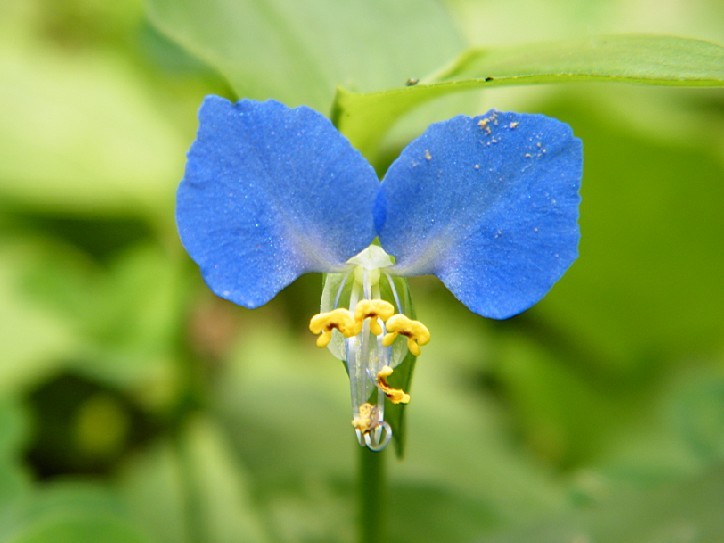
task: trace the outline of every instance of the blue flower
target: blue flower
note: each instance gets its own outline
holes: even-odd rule
[[[185,174],[177,194],[177,223],[183,245],[200,267],[206,283],[219,296],[250,309],[265,304],[302,273],[326,273],[321,313],[313,317],[309,328],[320,336],[316,342],[346,361],[352,389],[353,423],[360,443],[376,450],[386,446],[392,432],[384,417],[385,398],[394,403],[407,403],[410,395],[390,385],[387,379],[406,356],[417,356],[429,337],[428,329],[411,314],[405,276],[435,274],[457,298],[475,313],[500,320],[518,314],[541,299],[577,258],[579,188],[582,169],[582,145],[567,125],[545,116],[491,111],[480,117],[459,116],[433,125],[404,149],[380,182],[373,168],[322,115],[306,107],[290,109],[280,103],[244,100],[234,103],[210,95],[201,106],[199,133],[189,152]]]

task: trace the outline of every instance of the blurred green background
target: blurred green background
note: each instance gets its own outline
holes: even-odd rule
[[[348,382],[341,364],[315,345],[306,324],[319,305],[320,277],[303,277],[264,308],[249,311],[213,297],[179,244],[173,220],[174,195],[196,127],[196,111],[205,93],[234,97],[232,85],[251,97],[310,103],[328,113],[336,82],[369,89],[391,87],[433,71],[469,45],[494,45],[618,32],[654,32],[722,41],[722,10],[717,0],[484,1],[304,3],[211,1],[3,0],[0,4],[0,542],[341,542],[354,540],[357,445],[349,424]],[[401,123],[384,143],[388,158],[428,123],[458,113],[479,113],[491,108],[547,113],[570,124],[585,146],[580,259],[540,305],[509,321],[493,322],[471,314],[433,279],[411,281],[417,312],[434,336],[417,365],[408,417],[407,455],[402,463],[389,457],[389,538],[394,541],[559,542],[724,542],[724,250],[724,96],[720,90],[577,84],[478,91],[435,102]],[[198,22],[205,40],[225,42],[239,59],[233,82],[211,69],[220,62],[196,49],[186,30]],[[223,13],[225,25],[204,27],[205,13]],[[314,70],[319,58],[335,70]],[[349,81],[326,80],[349,71]],[[303,19],[308,6],[316,18]]]

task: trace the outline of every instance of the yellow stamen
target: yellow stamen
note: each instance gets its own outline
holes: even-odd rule
[[[359,414],[355,416],[352,422],[355,429],[363,433],[370,432],[376,424],[377,407],[369,403],[365,403],[359,406]]]
[[[395,312],[393,305],[386,301],[381,299],[362,299],[357,305],[355,309],[354,316],[360,330],[363,322],[366,318],[370,318],[370,330],[372,334],[376,336],[382,334],[382,329],[377,319],[386,322]]]
[[[410,402],[410,395],[406,393],[401,389],[391,387],[386,379],[394,372],[391,367],[386,365],[377,373],[377,385],[385,394],[393,404],[406,404]]]
[[[330,343],[332,336],[332,332],[335,328],[343,335],[348,338],[357,334],[356,323],[352,312],[343,308],[339,308],[332,311],[315,315],[311,319],[309,326],[310,331],[315,334],[320,334],[316,342],[317,347],[325,347]]]
[[[426,326],[420,322],[410,319],[402,314],[396,314],[389,318],[387,322],[387,333],[382,340],[382,344],[387,347],[391,346],[399,334],[407,337],[407,345],[409,352],[415,356],[419,356],[421,352],[420,347],[427,344],[430,339],[430,334]]]

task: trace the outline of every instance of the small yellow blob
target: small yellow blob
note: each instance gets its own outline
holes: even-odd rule
[[[386,365],[377,373],[377,385],[385,394],[393,404],[408,404],[410,401],[410,395],[406,393],[401,389],[391,387],[386,379],[394,372],[391,367]]]
[[[429,150],[425,150],[425,154],[424,155],[426,159],[428,161],[432,159],[432,155],[431,155]]]
[[[395,312],[394,306],[390,303],[381,299],[364,299],[359,302],[355,308],[354,317],[359,331],[361,331],[362,323],[366,318],[370,318],[370,332],[376,336],[382,334],[382,329],[377,319],[386,322]]]
[[[420,347],[427,344],[430,339],[430,333],[426,326],[420,322],[410,319],[402,314],[396,314],[389,318],[387,322],[387,333],[382,340],[382,344],[387,347],[391,346],[399,334],[407,337],[407,346],[409,351],[415,356],[419,356],[421,352]]]
[[[352,423],[355,429],[363,433],[370,432],[376,425],[378,408],[369,403],[365,403],[359,406],[359,414],[354,417]]]
[[[343,308],[339,308],[332,311],[315,315],[311,319],[309,326],[310,331],[315,334],[320,334],[316,341],[316,345],[321,348],[325,347],[330,343],[332,336],[332,332],[335,328],[346,337],[352,337],[358,333],[354,314],[348,310]]]

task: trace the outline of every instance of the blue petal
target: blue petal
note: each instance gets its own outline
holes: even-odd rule
[[[218,97],[206,97],[199,114],[200,125],[197,137],[189,152],[185,175],[178,189],[176,219],[182,243],[192,258],[199,264],[206,282],[217,295],[249,308],[263,305],[302,273],[338,271],[347,260],[369,245],[375,235],[371,209],[380,183],[372,167],[323,116],[308,108],[290,109],[278,102],[241,101],[235,104]]]
[[[390,168],[381,186],[374,213],[382,247],[396,258],[396,272],[402,274],[436,274],[455,296],[476,313],[493,318],[506,318],[525,310],[543,297],[577,257],[579,188],[582,171],[582,145],[566,124],[544,116],[490,111],[483,117],[459,117],[434,125],[408,146]]]

